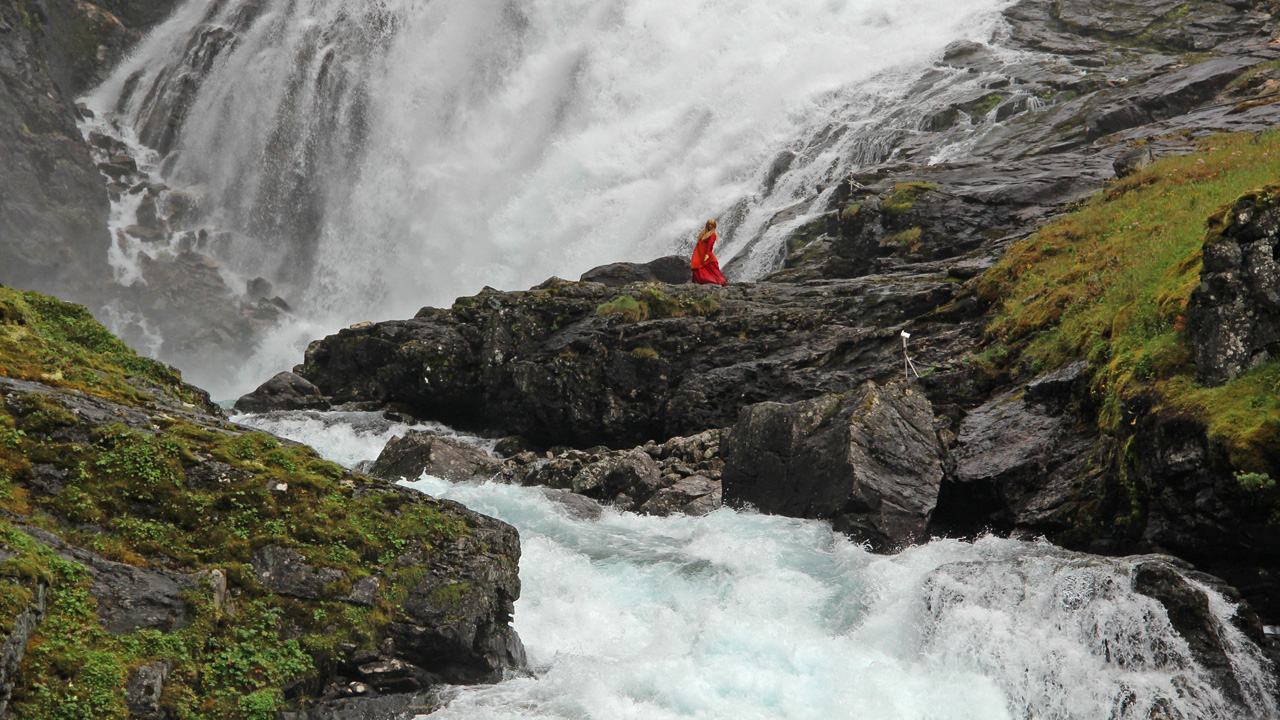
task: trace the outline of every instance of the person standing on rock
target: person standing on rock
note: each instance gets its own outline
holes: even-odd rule
[[[715,219],[709,219],[699,235],[692,259],[692,282],[699,284],[706,284],[727,285],[727,281],[720,269],[718,261],[712,251],[717,238],[715,230],[717,226]]]

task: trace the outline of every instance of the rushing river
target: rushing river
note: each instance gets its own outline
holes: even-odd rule
[[[1230,625],[1231,605],[1211,592],[1235,670],[1245,686],[1247,709],[1235,708],[1211,686],[1158,602],[1130,590],[1131,563],[1060,551],[1047,543],[985,538],[973,543],[940,539],[892,556],[873,555],[834,533],[827,524],[722,509],[704,518],[659,518],[607,511],[599,521],[578,520],[534,489],[493,483],[453,484],[426,476],[408,484],[438,497],[450,498],[515,525],[521,533],[523,595],[516,605],[515,625],[527,648],[533,672],[492,686],[455,688],[450,705],[432,718],[484,720],[866,719],[1011,720],[1277,717],[1273,680],[1253,648]],[[239,417],[240,421],[311,444],[330,459],[352,466],[374,459],[389,436],[407,429],[358,412],[331,417],[313,413]]]

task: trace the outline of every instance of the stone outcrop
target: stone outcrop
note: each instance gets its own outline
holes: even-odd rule
[[[18,668],[25,654],[27,646],[40,623],[43,621],[47,607],[49,585],[34,578],[23,581],[13,580],[8,581],[25,585],[30,592],[30,600],[17,611],[11,625],[0,642],[0,717],[8,717],[9,706],[17,680]],[[17,555],[10,550],[1,550],[0,554],[7,560]]]
[[[1192,295],[1189,314],[1189,325],[1194,336],[1196,362],[1200,379],[1208,385],[1219,385],[1280,356],[1280,259],[1280,186],[1270,186],[1244,195],[1211,220],[1204,246],[1201,285]]]
[[[521,588],[516,566],[521,552],[518,534],[510,525],[486,518],[487,522],[473,524],[471,534],[460,538],[448,547],[438,548],[458,570],[430,572],[411,588],[389,630],[390,639],[388,656],[423,668],[434,677],[452,683],[499,680],[505,670],[523,668],[526,664],[525,650],[510,623]],[[469,512],[462,505],[454,504],[457,510]]]
[[[869,382],[846,397],[830,395],[795,404],[763,403],[749,407],[725,437],[722,451],[725,461],[723,484],[725,501],[732,505],[751,505],[765,513],[832,520],[834,528],[880,549],[897,548],[923,538],[943,475],[943,450],[935,430],[932,410],[927,400],[908,384],[900,381],[880,388]]]
[[[445,437],[422,431],[412,431],[403,437],[392,437],[368,471],[373,476],[393,481],[404,479],[416,479],[424,473],[454,482],[492,478],[501,468],[501,463],[483,451],[456,439]]]
[[[691,273],[689,257],[675,255],[662,257],[646,263],[617,263],[600,266],[592,269],[581,275],[580,280],[584,282],[599,282],[608,286],[619,286],[639,282],[650,282],[654,281],[672,284],[690,283]]]
[[[440,700],[434,693],[406,693],[387,696],[355,697],[321,702],[299,711],[287,711],[281,714],[280,720],[408,720],[434,712],[443,706]],[[371,693],[372,689],[356,688]]]
[[[327,587],[346,579],[345,573],[331,568],[317,568],[307,563],[302,555],[292,550],[274,545],[267,545],[254,552],[251,563],[255,577],[259,583],[276,593],[302,599],[317,600],[337,593],[326,592]]]
[[[1093,455],[1098,431],[1078,426],[1055,402],[1057,394],[1045,392],[1055,379],[1043,377],[1030,384],[1040,389],[1018,388],[1006,392],[969,412],[962,421],[951,455],[953,466],[942,489],[941,511],[935,518],[938,528],[970,532],[993,528],[1034,528],[1036,532],[1060,532],[1071,528],[1102,463]],[[1078,376],[1084,366],[1078,363],[1068,370]]]
[[[277,374],[265,382],[252,392],[241,397],[235,402],[234,410],[244,413],[258,413],[276,410],[327,410],[330,406],[316,387],[301,377],[286,371]]]
[[[544,446],[557,445],[627,447],[732,425],[740,408],[766,400],[793,402],[829,392],[844,392],[867,380],[886,378],[902,371],[901,326],[912,322],[918,364],[944,368],[975,343],[979,330],[976,304],[942,317],[930,315],[955,298],[958,288],[940,267],[900,276],[855,278],[796,284],[767,282],[727,287],[630,285],[612,289],[596,283],[551,282],[526,292],[485,291],[445,309],[424,308],[415,318],[346,329],[309,346],[304,364],[294,369],[337,404],[357,401],[394,406],[413,415],[491,431],[521,434]]]

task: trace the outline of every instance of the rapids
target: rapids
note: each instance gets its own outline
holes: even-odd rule
[[[97,118],[85,129],[111,134],[129,146],[150,178],[191,196],[198,208],[185,230],[204,230],[198,249],[216,259],[233,291],[258,275],[269,279],[297,313],[233,382],[212,368],[188,367],[189,376],[221,396],[238,395],[297,358],[302,340],[355,321],[402,316],[490,286],[518,290],[555,275],[571,278],[596,265],[690,251],[693,233],[707,216],[721,218],[723,261],[743,254],[738,280],[772,270],[788,232],[825,207],[825,193],[853,169],[891,159],[900,133],[916,133],[923,115],[948,103],[947,94],[912,88],[954,40],[992,41],[1008,0],[695,0],[187,0],[87,99]],[[140,256],[173,251],[174,244],[132,237],[136,200],[125,196],[112,211],[117,240],[110,255],[117,283],[138,283]],[[966,86],[992,80],[964,71],[935,70]]]
[[[939,539],[892,556],[873,555],[832,532],[828,524],[721,509],[704,518],[659,518],[607,511],[597,523],[575,519],[535,489],[492,483],[454,485],[428,476],[407,484],[439,497],[450,498],[516,525],[522,535],[522,592],[513,621],[529,652],[532,672],[492,686],[452,688],[450,705],[431,717],[446,719],[833,719],[1064,720],[1072,718],[1142,719],[1150,717],[1275,718],[1274,681],[1256,650],[1230,625],[1231,605],[1212,590],[1213,610],[1233,652],[1231,663],[1246,686],[1246,708],[1236,707],[1213,688],[1159,603],[1128,589],[1134,560],[1100,558],[1064,551],[1047,544],[985,537],[973,543]],[[312,444],[323,456],[352,465],[373,459],[394,429],[371,413],[337,416],[309,413],[239,417],[235,419]]]

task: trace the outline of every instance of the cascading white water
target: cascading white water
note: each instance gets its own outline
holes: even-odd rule
[[[1134,560],[1111,560],[1062,551],[1046,543],[985,538],[973,543],[938,540],[892,556],[875,556],[837,535],[824,523],[720,510],[704,518],[654,518],[607,511],[599,522],[576,519],[532,488],[492,484],[458,484],[427,477],[410,485],[511,522],[521,530],[523,595],[516,606],[515,625],[527,647],[535,673],[490,686],[455,689],[448,707],[432,716],[447,720],[621,719],[668,720],[836,718],[1022,720],[1276,717],[1275,680],[1259,653],[1229,622],[1234,608],[1206,587],[1249,707],[1236,707],[1215,689],[1158,602],[1131,590]],[[373,459],[386,433],[369,426],[348,436],[317,415],[307,419],[245,416],[240,420],[287,433],[349,463]]]
[[[157,173],[168,185],[198,192],[210,251],[232,275],[272,279],[303,317],[329,326],[401,315],[491,286],[520,289],[554,275],[574,277],[597,263],[648,259],[685,247],[703,218],[720,215],[725,229],[722,258],[731,259],[752,237],[783,231],[773,220],[780,210],[812,203],[820,187],[863,163],[885,160],[893,151],[883,120],[919,104],[902,122],[909,126],[934,105],[905,92],[955,39],[990,40],[1005,0],[742,0],[376,0],[188,0],[87,101],[102,119],[161,152]],[[769,269],[767,259],[745,264],[746,274]]]

